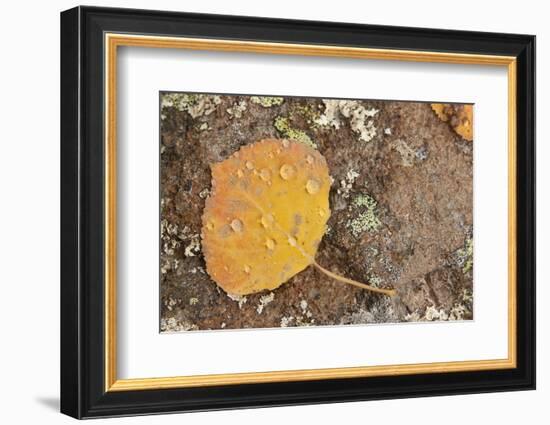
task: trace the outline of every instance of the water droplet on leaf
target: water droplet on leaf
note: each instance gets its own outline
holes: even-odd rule
[[[261,223],[264,228],[269,228],[273,225],[274,219],[273,215],[269,214],[264,214],[261,219]]]
[[[285,180],[289,180],[293,178],[296,173],[296,169],[291,165],[287,164],[283,164],[280,169],[280,176]]]
[[[233,219],[230,225],[234,232],[242,232],[243,228],[243,224],[241,220],[237,219]]]
[[[317,180],[313,179],[309,179],[306,184],[306,190],[309,194],[313,194],[311,195],[318,193],[320,189],[320,184]]]
[[[275,246],[275,241],[273,239],[269,238],[268,238],[265,243],[266,247],[270,250],[274,250]]]
[[[267,181],[266,182],[270,180],[271,174],[270,170],[266,168],[263,168],[260,172],[260,177],[263,181]]]

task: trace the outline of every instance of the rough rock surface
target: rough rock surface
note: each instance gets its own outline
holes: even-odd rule
[[[161,331],[170,331],[375,323],[442,320],[467,320],[473,318],[472,257],[472,143],[458,136],[449,124],[440,120],[427,103],[384,101],[340,101],[311,98],[276,98],[163,93],[161,101]],[[317,255],[317,262],[338,274],[381,287],[395,288],[399,294],[391,298],[337,282],[310,267],[274,291],[239,297],[226,294],[207,275],[200,247],[201,214],[211,186],[210,164],[224,159],[243,145],[262,139],[282,137],[296,139],[315,146],[325,157],[334,181],[330,194],[331,216]]]

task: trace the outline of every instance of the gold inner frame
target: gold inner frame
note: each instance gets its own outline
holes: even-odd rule
[[[105,391],[123,391],[259,383],[399,375],[507,369],[516,367],[516,253],[517,249],[516,216],[516,58],[512,56],[502,56],[382,49],[296,44],[151,36],[105,33],[105,136],[105,244]],[[505,359],[406,364],[278,371],[126,379],[118,379],[116,369],[117,358],[116,289],[116,233],[116,162],[117,51],[119,46],[134,47],[163,48],[293,55],[317,56],[400,61],[503,66],[507,68],[508,76],[508,355]]]

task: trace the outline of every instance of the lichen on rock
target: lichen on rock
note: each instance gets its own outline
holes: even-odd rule
[[[262,314],[262,313],[266,306],[274,300],[275,296],[274,292],[270,292],[269,294],[261,296],[259,303],[256,309],[256,310],[258,314]]]
[[[168,108],[174,108],[181,112],[185,111],[193,118],[211,114],[221,102],[220,96],[216,95],[178,93],[163,93],[161,97],[161,110]]]
[[[380,111],[374,108],[367,109],[361,102],[354,100],[338,100],[330,99],[323,101],[325,108],[324,114],[319,117],[316,121],[317,124],[323,126],[330,126],[336,129],[341,128],[341,116],[349,119],[351,129],[358,135],[360,140],[364,142],[369,142],[377,135],[377,129],[372,118]]]
[[[161,318],[160,328],[161,332],[177,332],[193,330],[197,330],[198,326],[192,323],[185,321],[177,320],[174,316],[169,318]]]
[[[292,127],[290,123],[288,118],[279,116],[275,117],[274,126],[281,135],[285,138],[298,141],[316,149],[317,147],[316,143],[309,137],[305,131],[298,129]]]
[[[226,109],[226,111],[230,116],[233,119],[237,119],[242,117],[247,108],[247,103],[244,99],[239,101],[235,102],[232,106]]]
[[[356,180],[361,175],[353,169],[349,169],[344,178],[340,180],[340,186],[336,192],[344,198],[348,198]]]
[[[471,271],[473,267],[473,238],[471,237],[466,238],[466,239],[463,247],[456,251],[456,257],[458,264],[462,269],[463,273],[465,274]]]
[[[358,210],[359,212],[356,216],[348,221],[347,226],[355,238],[362,236],[361,235],[365,232],[374,232],[378,230],[382,224],[376,213],[377,203],[369,194],[361,194],[354,199],[352,203],[353,210]]]
[[[248,300],[247,296],[242,295],[234,294],[227,293],[228,298],[238,303],[239,310],[240,308],[241,310],[243,306]]]
[[[250,99],[252,103],[260,105],[265,108],[269,108],[274,106],[278,106],[282,105],[284,101],[284,97],[259,96],[252,96]]]
[[[404,140],[398,139],[391,146],[400,154],[401,158],[401,162],[403,166],[408,167],[412,167],[417,159],[417,154]]]

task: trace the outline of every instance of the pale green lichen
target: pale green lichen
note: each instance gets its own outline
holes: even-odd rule
[[[315,129],[319,126],[316,121],[320,118],[320,111],[314,106],[307,104],[305,105],[299,105],[294,108],[293,113],[295,115],[300,115],[304,119],[305,119],[310,128],[311,129]]]
[[[297,129],[293,128],[290,124],[289,119],[281,116],[276,117],[274,122],[274,126],[277,130],[283,137],[303,143],[311,147],[316,149],[317,146],[308,135],[304,131]]]
[[[195,94],[177,93],[163,93],[161,99],[161,109],[163,112],[165,108],[174,108],[181,112],[185,111],[193,118],[211,114],[221,102],[220,96],[214,95]]]
[[[269,108],[275,106],[279,106],[284,102],[284,98],[280,97],[260,96],[252,96],[250,99],[252,103],[261,105],[261,106],[265,108]]]
[[[348,221],[347,226],[348,228],[355,237],[359,237],[365,232],[376,232],[382,224],[377,215],[377,202],[370,195],[364,194],[360,194],[352,201],[352,206],[362,211],[354,218]]]
[[[465,240],[464,247],[456,251],[456,256],[458,265],[462,267],[463,274],[466,274],[472,270],[473,266],[473,239],[470,237]]]
[[[355,237],[358,237],[366,231],[372,232],[377,230],[381,224],[378,218],[374,214],[371,210],[364,212],[360,213],[357,217],[352,220],[348,221],[348,226]]]
[[[381,287],[382,283],[383,283],[383,279],[378,276],[374,275],[370,275],[372,276],[369,276],[368,281],[371,286],[377,287]]]
[[[377,206],[377,202],[370,195],[366,194],[361,194],[357,196],[356,196],[352,202],[353,207],[365,207],[368,209],[373,209]]]

